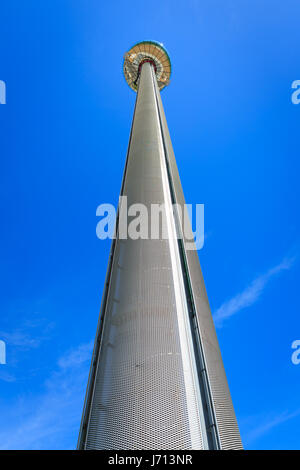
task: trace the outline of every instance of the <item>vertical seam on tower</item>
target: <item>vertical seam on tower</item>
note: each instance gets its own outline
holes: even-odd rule
[[[158,112],[155,99],[155,87],[153,70],[150,69],[153,95],[157,120],[157,129],[160,145],[160,160],[162,181],[166,211],[166,221],[168,226],[169,240],[169,246],[172,268],[176,309],[182,361],[186,398],[187,413],[189,421],[189,427],[192,449],[207,448],[204,415],[202,412],[202,406],[199,400],[200,394],[197,388],[198,384],[197,371],[193,349],[191,349],[192,338],[188,315],[188,309],[184,284],[182,273],[180,255],[178,251],[175,221],[171,214],[172,201],[169,186],[168,176],[165,161],[165,157]],[[197,422],[198,433],[195,433],[195,426]]]
[[[207,372],[207,368],[202,345],[199,328],[196,315],[196,310],[192,291],[189,271],[186,259],[185,250],[179,235],[177,238],[182,270],[186,274],[183,277],[185,288],[187,306],[189,312],[189,303],[193,311],[192,314],[192,318],[189,318],[193,341],[198,350],[198,354],[195,354],[196,362],[200,362],[197,367],[198,371],[198,377],[201,394],[201,396],[205,398],[203,406],[205,412],[206,428],[206,432],[209,448],[217,449],[221,448],[217,424],[212,397]],[[164,150],[164,154],[169,186],[170,194],[172,203],[176,204],[176,200],[171,173],[169,167],[168,154],[167,147],[165,142],[161,116],[158,101],[156,87],[155,89],[155,95],[157,111],[159,119],[160,131]],[[178,220],[175,220],[175,227],[179,227]],[[213,438],[213,432],[215,436]]]

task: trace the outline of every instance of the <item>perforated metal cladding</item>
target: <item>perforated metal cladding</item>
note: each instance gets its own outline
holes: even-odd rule
[[[101,344],[90,408],[86,411],[88,415],[88,427],[84,447],[88,449],[187,449],[203,447],[196,388],[186,380],[186,368],[193,367],[182,360],[182,333],[179,329],[178,310],[175,297],[174,276],[170,253],[169,240],[123,240],[117,239],[108,294],[106,310],[102,313],[104,320]],[[123,193],[128,199],[128,206],[134,203],[144,203],[150,209],[150,203],[165,203],[165,197],[163,191],[159,129],[150,64],[145,63],[142,68]]]
[[[174,272],[170,254],[170,244],[168,240],[117,240],[113,253],[113,262],[108,292],[101,315],[104,322],[103,329],[99,328],[96,345],[100,342],[100,353],[96,352],[93,357],[97,366],[95,373],[92,364],[90,386],[81,432],[80,447],[90,449],[194,449],[207,447],[207,428],[203,422],[203,410],[197,401],[199,397],[194,382],[186,379],[188,370],[193,369],[192,352],[188,358],[183,352],[184,335],[180,326]],[[164,141],[164,155],[169,167],[169,181],[177,203],[184,204],[184,198],[158,88],[151,80],[150,65],[144,63],[140,81],[123,193],[128,197],[128,206],[136,202],[146,204],[166,202],[162,174],[160,140]],[[241,441],[207,297],[197,252],[184,249],[204,360],[204,365],[207,375],[214,419],[220,444],[216,448],[231,449],[242,448]],[[160,117],[156,116],[155,97],[157,98]]]
[[[223,363],[218,341],[207,296],[206,290],[202,273],[197,252],[196,250],[185,250],[186,258],[197,317],[200,334],[200,338],[204,354],[212,400],[213,402],[221,448],[224,449],[242,449],[242,444],[234,410]],[[160,95],[158,92],[157,97],[161,116],[164,136],[167,148],[167,156],[170,166],[170,170],[177,204],[184,205],[185,201],[175,158]]]

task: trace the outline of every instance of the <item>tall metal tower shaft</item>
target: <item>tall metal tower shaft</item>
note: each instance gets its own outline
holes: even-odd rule
[[[78,445],[79,449],[238,449],[242,446],[199,262],[196,250],[186,250],[186,239],[178,237],[180,222],[177,212],[172,210],[173,203],[183,206],[185,202],[159,91],[167,82],[168,76],[159,71],[152,54],[138,45],[143,53],[136,65],[136,78],[131,70],[130,78],[138,90],[121,192],[127,199],[127,206],[141,202],[150,210],[152,204],[163,204],[165,208],[164,217],[168,236],[145,239],[122,238],[120,221],[117,217],[116,237],[112,245],[95,344]]]

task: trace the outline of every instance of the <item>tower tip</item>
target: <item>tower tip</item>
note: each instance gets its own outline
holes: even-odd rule
[[[138,81],[142,64],[145,62],[151,62],[154,67],[157,79],[158,86],[160,90],[169,84],[171,73],[171,63],[169,55],[163,44],[155,41],[142,41],[137,43],[129,49],[129,51],[125,53],[123,65],[123,70],[126,81],[132,90],[137,91]]]

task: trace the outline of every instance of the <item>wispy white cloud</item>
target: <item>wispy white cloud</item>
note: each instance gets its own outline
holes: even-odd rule
[[[89,360],[92,347],[92,342],[89,343],[80,345],[77,348],[73,349],[59,359],[58,364],[61,370],[64,370],[72,368],[77,367]]]
[[[0,405],[1,422],[0,435],[0,449],[56,449],[75,448],[83,402],[92,348],[92,342],[80,345],[76,348],[69,351],[58,360],[56,368],[43,385],[41,393],[34,396],[30,395],[24,396],[13,402]]]
[[[9,345],[13,347],[19,348],[23,350],[27,350],[39,347],[42,342],[49,337],[49,334],[54,327],[54,323],[46,321],[46,319],[38,316],[33,318],[30,318],[23,321],[21,325],[11,331],[0,331],[0,338],[4,341]]]
[[[0,369],[0,380],[2,380],[6,382],[14,382],[16,381],[16,377],[10,373],[2,369]]]
[[[288,270],[292,267],[297,257],[291,257],[289,258],[284,258],[281,263],[270,269],[267,272],[253,280],[249,286],[229,300],[224,302],[213,315],[216,326],[219,327],[223,325],[223,321],[231,317],[236,314],[241,310],[254,304],[258,300],[269,281],[276,275],[283,271]]]
[[[5,341],[8,344],[12,346],[20,347],[25,349],[29,349],[38,347],[40,345],[41,339],[37,337],[38,338],[29,337],[31,336],[27,333],[19,329],[16,330],[12,332],[10,332],[0,331],[0,335],[1,339]]]
[[[0,381],[12,382],[17,380],[15,374],[16,368],[20,361],[24,360],[24,352],[29,352],[40,347],[42,343],[50,339],[52,335],[52,331],[55,325],[53,322],[49,322],[48,320],[37,313],[20,322],[17,327],[13,328],[0,330],[0,339],[6,343],[7,356],[9,360],[6,365],[6,370],[0,370]]]
[[[258,426],[254,427],[244,434],[243,439],[245,446],[248,448],[258,439],[264,435],[269,433],[272,429],[300,415],[300,409],[295,410],[297,411],[291,412],[285,411],[276,415],[272,414],[273,415],[265,416],[263,419],[260,417],[251,418],[250,422],[259,421],[260,419],[261,423]]]

